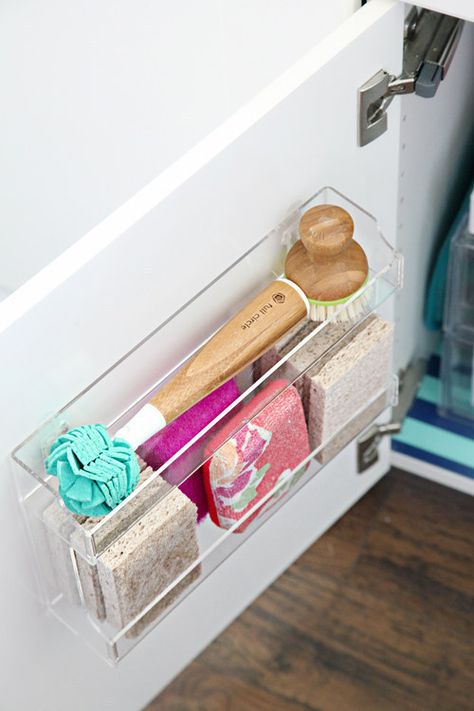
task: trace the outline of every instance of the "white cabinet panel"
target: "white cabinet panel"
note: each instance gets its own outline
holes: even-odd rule
[[[397,245],[405,257],[404,288],[397,296],[395,358],[397,367],[405,367],[414,356],[427,356],[433,344],[433,337],[422,326],[427,283],[440,244],[454,216],[460,188],[472,170],[474,131],[474,83],[472,74],[474,65],[474,25],[466,24],[447,76],[432,99],[426,99],[413,95],[400,98],[402,111],[399,192],[399,216],[397,232]]]

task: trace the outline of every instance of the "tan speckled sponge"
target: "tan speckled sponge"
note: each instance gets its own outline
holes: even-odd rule
[[[339,324],[327,324],[323,329],[281,366],[275,374],[275,377],[284,377],[293,382],[296,378],[300,378],[294,384],[302,398],[306,413],[307,409],[310,383],[307,378],[299,377],[310,364],[324,355],[328,357],[330,353],[334,353],[334,347],[350,328],[349,322]],[[314,321],[307,321],[290,330],[279,342],[270,349],[256,362],[254,370],[260,376],[268,370],[287,354],[318,326]]]
[[[79,601],[78,586],[87,610],[100,620],[106,620],[120,630],[139,614],[198,558],[199,551],[196,533],[197,507],[178,489],[172,487],[159,476],[115,514],[94,537],[98,550],[105,548],[93,566],[63,543],[64,555],[58,556],[56,566],[57,581],[66,597],[73,602]],[[127,636],[135,636],[164,610],[200,573],[200,566],[196,566],[167,595],[130,629]],[[91,530],[100,519],[75,517],[81,528]],[[140,460],[141,470],[140,483],[144,482],[153,472]],[[54,510],[52,506],[44,512],[44,521],[50,525]],[[48,539],[57,552],[56,535],[50,531]],[[151,510],[146,511],[150,497],[158,501]],[[74,564],[77,569],[79,585],[74,576]]]
[[[329,324],[286,362],[277,374],[292,380],[299,375],[317,359],[318,363],[305,374],[296,385],[302,398],[308,424],[311,450],[318,447],[339,432],[332,445],[325,446],[319,459],[326,461],[334,455],[338,439],[339,444],[337,451],[364,427],[365,418],[362,412],[356,423],[348,424],[364,407],[376,399],[379,407],[369,407],[373,419],[383,407],[384,399],[378,397],[387,386],[390,372],[393,331],[392,326],[376,315],[372,315],[349,333],[350,324]],[[315,324],[308,323],[289,334],[261,358],[256,368],[257,374],[262,374],[293,348],[303,338],[315,328]],[[345,437],[350,431],[352,436]]]
[[[326,360],[323,356],[322,363],[308,372],[308,422],[311,446],[314,448],[327,441],[366,406],[387,388],[390,372],[393,330],[391,325],[374,315],[366,320],[354,335],[345,336],[340,347]]]
[[[104,600],[106,619],[120,629],[129,622],[182,574],[199,556],[196,529],[197,508],[179,489],[173,487],[160,478],[158,493],[164,497],[159,503],[103,553],[98,560],[97,569]],[[178,591],[173,590],[171,597],[166,596],[161,603],[131,630],[136,634],[165,608],[179,592],[198,576],[200,570],[194,569],[181,583]]]

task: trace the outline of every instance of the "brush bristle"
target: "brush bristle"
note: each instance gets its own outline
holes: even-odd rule
[[[347,304],[333,305],[327,305],[310,303],[310,319],[317,322],[322,322],[330,319],[336,322],[356,322],[372,310],[372,289],[366,289],[362,294],[353,301]]]

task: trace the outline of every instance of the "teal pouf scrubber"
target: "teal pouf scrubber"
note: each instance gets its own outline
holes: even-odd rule
[[[55,441],[45,462],[47,472],[57,477],[59,482],[59,493],[65,504],[73,513],[86,516],[102,516],[108,513],[125,499],[133,490],[139,481],[140,469],[134,450],[125,440],[119,438],[112,440],[104,426],[98,424],[81,426],[70,430]]]

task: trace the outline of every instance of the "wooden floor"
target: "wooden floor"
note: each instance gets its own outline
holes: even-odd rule
[[[474,710],[474,504],[472,498],[399,471],[393,471],[285,573],[148,707],[148,711],[469,711]]]

